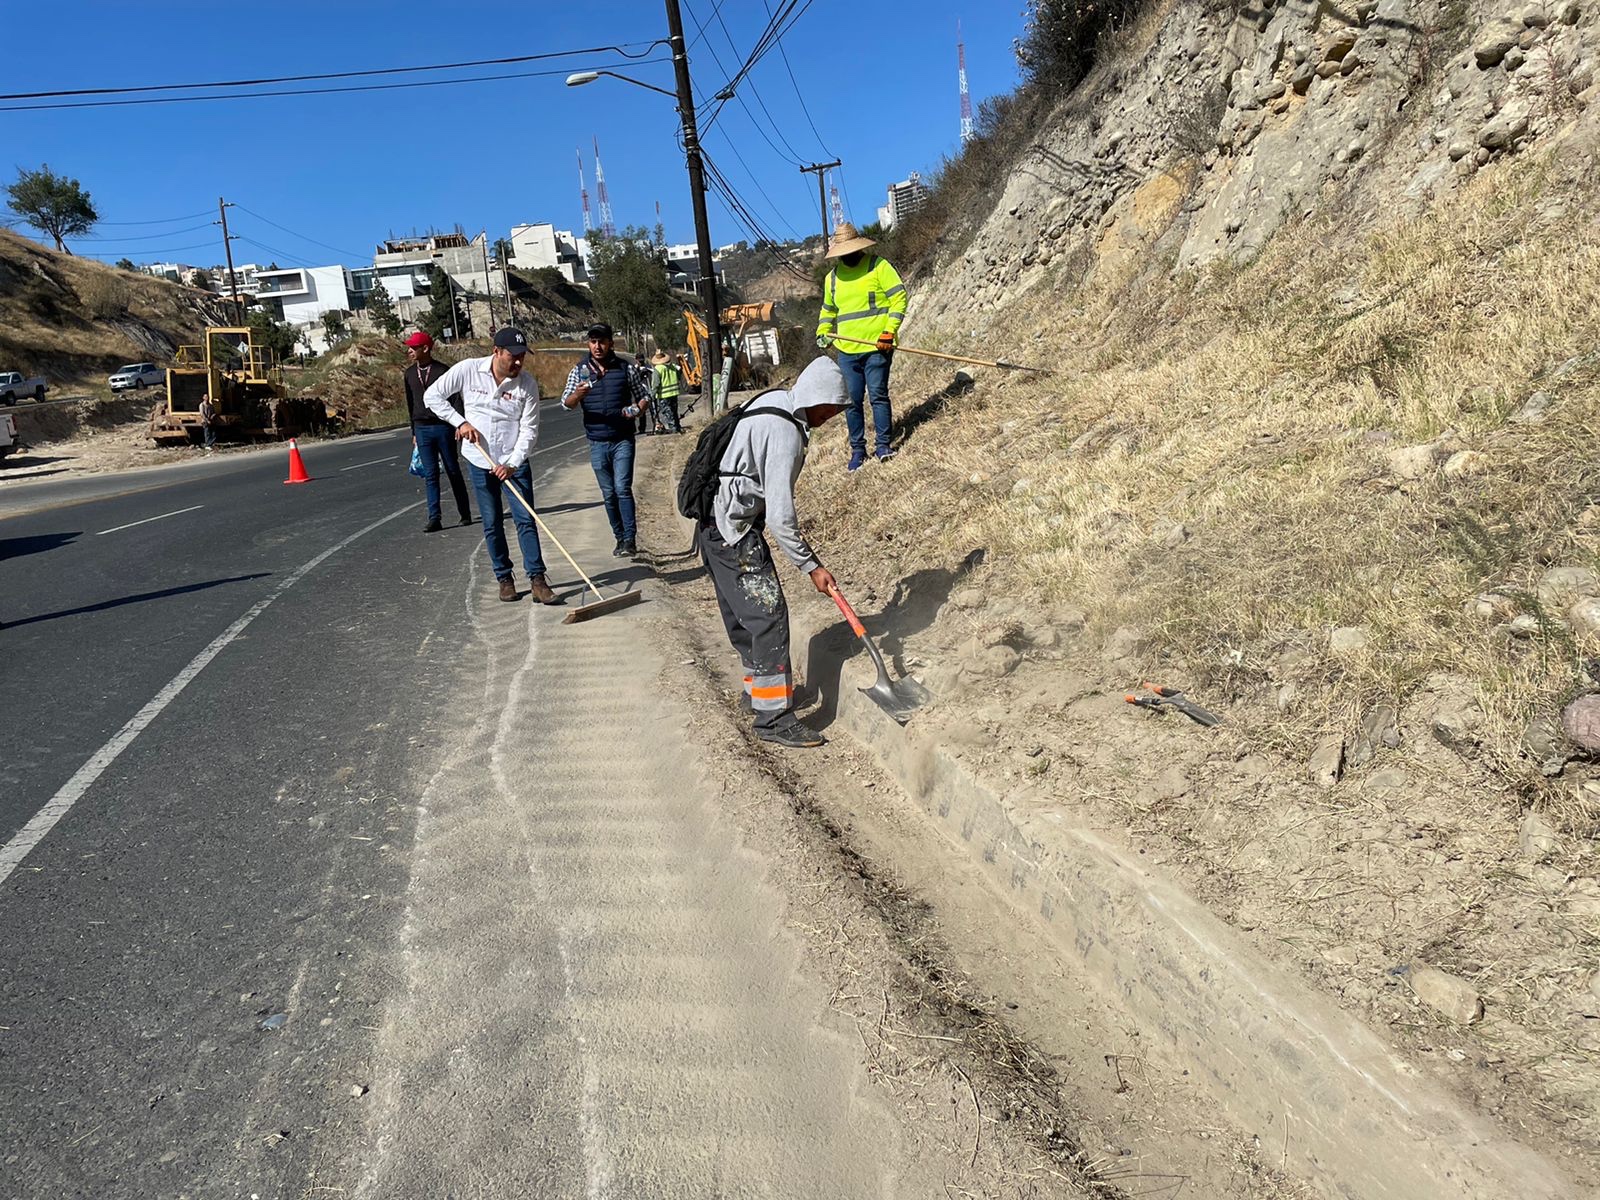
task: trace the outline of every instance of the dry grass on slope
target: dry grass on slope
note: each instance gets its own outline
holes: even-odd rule
[[[1527,728],[1594,684],[1593,646],[1539,581],[1552,566],[1600,567],[1600,492],[1593,441],[1600,409],[1600,241],[1593,167],[1574,156],[1489,169],[1432,214],[1358,234],[1328,218],[1287,226],[1255,263],[1175,279],[1156,269],[1127,292],[1039,294],[1020,300],[986,342],[939,344],[910,325],[908,343],[1056,367],[1052,378],[979,370],[969,392],[950,388],[952,369],[902,355],[894,382],[905,443],[896,461],[845,475],[842,421],[823,430],[800,486],[812,537],[896,655],[922,671],[940,701],[920,722],[1005,789],[1013,806],[1113,833],[1278,957],[1451,1078],[1487,1112],[1600,1179],[1600,1046],[1589,983],[1600,967],[1600,774],[1582,758],[1548,777],[1523,743]],[[1424,1010],[1402,980],[1411,963],[1435,966],[1467,982],[1487,1004],[1483,1021],[1459,1028]],[[1148,677],[1188,688],[1226,718],[1216,731],[1147,717],[1122,705],[1119,693]],[[1314,784],[1307,761],[1344,742],[1347,776],[1332,789]],[[1530,808],[1555,830],[1549,846],[1519,841],[1518,824]],[[1361,728],[1388,709],[1392,750]],[[983,564],[957,580],[955,567],[982,546]]]
[[[1395,701],[1436,671],[1472,678],[1489,718],[1484,749],[1511,769],[1528,715],[1559,706],[1578,682],[1573,639],[1548,622],[1543,636],[1517,643],[1462,608],[1490,587],[1533,607],[1534,584],[1550,563],[1596,566],[1600,540],[1592,460],[1599,364],[1586,357],[1600,340],[1600,236],[1575,187],[1552,188],[1552,169],[1519,167],[1483,175],[1459,200],[1425,218],[1394,225],[1353,247],[1317,220],[1288,230],[1250,267],[1151,285],[1138,295],[1091,296],[1064,322],[1057,297],[1035,297],[1009,324],[1040,336],[988,343],[991,353],[1067,368],[1055,379],[987,374],[970,397],[948,400],[935,394],[950,375],[903,358],[896,366],[899,403],[917,420],[941,411],[912,432],[900,467],[851,479],[812,471],[822,543],[855,533],[892,541],[904,567],[950,563],[977,545],[989,548],[988,591],[1079,606],[1099,632],[1130,624],[1152,635],[1152,649],[1232,695],[1271,676],[1273,661],[1291,646],[1317,654],[1327,687],[1257,730],[1268,743],[1299,754],[1382,700]],[[1331,629],[1364,626],[1369,647],[1340,657],[1327,650]],[[1542,424],[1507,425],[1507,419],[1537,390],[1553,398]],[[1420,444],[1418,479],[1397,476],[1389,457]]]

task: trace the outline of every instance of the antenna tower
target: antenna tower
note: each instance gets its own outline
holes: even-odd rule
[[[964,43],[960,25],[958,20],[958,68],[960,103],[960,140],[963,145],[969,142],[974,136],[973,121],[964,54]]]
[[[576,151],[577,155],[581,197],[582,201],[583,228],[586,234],[594,228],[589,200],[582,163],[581,148]]]
[[[830,192],[832,216],[833,223],[835,228],[844,223],[845,219],[838,186],[834,181],[830,186]]]
[[[609,199],[598,150],[597,138],[594,138],[595,171],[597,182],[597,193],[602,231],[606,237],[616,237],[616,231],[612,209]]]

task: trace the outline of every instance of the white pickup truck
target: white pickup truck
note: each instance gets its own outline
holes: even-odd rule
[[[19,449],[19,445],[15,420],[10,414],[0,412],[0,462]]]
[[[26,378],[18,372],[0,372],[0,401],[7,405],[15,405],[19,398],[29,396],[38,401],[43,401],[46,391],[46,383],[42,377]]]

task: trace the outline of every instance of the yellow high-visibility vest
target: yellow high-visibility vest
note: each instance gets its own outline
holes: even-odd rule
[[[896,335],[906,314],[908,296],[899,275],[887,260],[868,253],[854,267],[838,262],[826,278],[817,335],[851,340],[838,342],[839,348],[844,353],[867,353],[885,330]]]
[[[657,396],[663,400],[679,396],[681,389],[681,378],[677,367],[669,363],[657,365],[654,369],[655,373]]]

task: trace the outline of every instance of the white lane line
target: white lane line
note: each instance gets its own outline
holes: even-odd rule
[[[357,531],[297,568],[265,598],[257,602],[207,646],[125,724],[110,740],[94,753],[28,823],[0,849],[0,885],[120,755],[222,650],[240,635],[269,606],[324,561],[368,533],[420,506],[414,502]]]
[[[399,455],[395,455],[387,458],[351,465],[340,469],[342,471],[347,471],[357,469],[368,466],[394,462],[398,460]]]
[[[100,536],[117,532],[143,524],[194,511],[204,507],[204,505],[197,505],[170,512],[100,531],[96,536]]]

